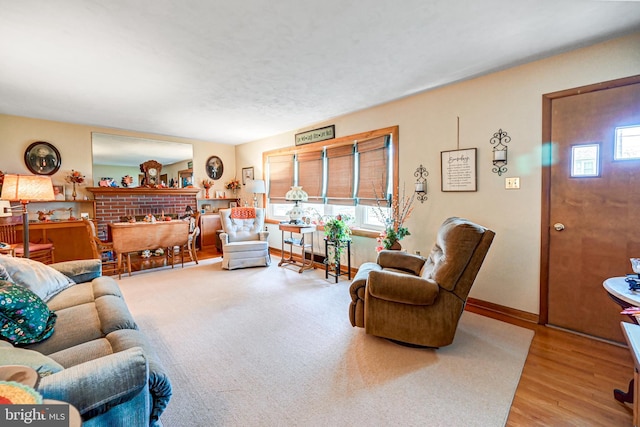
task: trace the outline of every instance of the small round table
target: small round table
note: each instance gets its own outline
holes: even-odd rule
[[[625,281],[626,277],[615,277],[604,280],[603,286],[609,295],[611,299],[617,303],[623,309],[634,306],[640,306],[640,290],[636,291],[630,290],[629,285],[630,284]],[[634,381],[633,379],[629,382],[629,386],[627,392],[617,389],[614,390],[614,398],[620,402],[625,403],[633,403],[634,399]],[[632,315],[627,315],[634,324],[638,324],[638,319]]]
[[[611,298],[623,308],[626,308],[632,306],[640,306],[640,291],[629,290],[629,283],[625,282],[626,277],[614,277],[604,280],[603,286]],[[634,317],[630,316],[634,323],[638,323]]]

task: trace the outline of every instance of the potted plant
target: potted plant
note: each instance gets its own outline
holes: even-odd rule
[[[411,196],[407,196],[403,188],[402,196],[398,195],[399,191],[392,198],[391,203],[388,209],[383,209],[379,202],[380,198],[376,194],[377,208],[373,211],[379,221],[385,224],[385,230],[382,231],[377,239],[378,245],[375,250],[379,252],[384,249],[389,249],[400,250],[401,248],[399,241],[410,234],[409,230],[404,224],[411,214],[413,209],[413,204],[415,193],[411,193]]]
[[[351,220],[350,216],[344,214],[340,214],[334,217],[325,217],[323,226],[325,237],[329,243],[330,241],[334,249],[330,261],[328,252],[326,260],[325,258],[325,263],[333,264],[337,269],[339,264],[340,258],[344,248],[343,243],[348,240],[350,240],[351,230],[347,223]]]

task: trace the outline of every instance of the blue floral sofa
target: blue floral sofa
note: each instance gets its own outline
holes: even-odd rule
[[[84,426],[161,426],[160,417],[172,396],[171,383],[148,340],[138,328],[128,309],[116,281],[109,277],[101,275],[101,260],[86,260],[57,263],[48,266],[31,260],[0,255],[0,365],[25,365],[36,369],[41,377],[37,389],[44,398],[65,401],[75,406],[81,414]]]

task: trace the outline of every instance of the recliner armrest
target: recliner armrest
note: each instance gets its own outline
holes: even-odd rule
[[[99,259],[88,259],[84,260],[76,260],[53,263],[48,266],[50,266],[73,280],[77,283],[81,283],[88,282],[102,275],[102,261]]]
[[[259,233],[260,239],[261,241],[265,241],[268,240],[269,232],[270,231],[260,231]]]
[[[58,400],[70,403],[79,411],[85,421],[91,418],[106,412],[113,407],[130,400],[141,392],[143,388],[148,387],[148,363],[141,347],[135,347],[124,351],[115,353],[68,368],[54,374],[41,378],[38,389],[44,398]]]
[[[367,281],[367,292],[372,296],[379,299],[406,304],[417,305],[432,305],[436,299],[439,293],[439,287],[434,281],[402,273],[386,271],[370,271]]]
[[[390,250],[382,250],[378,255],[377,263],[384,268],[393,268],[393,269],[405,271],[414,275],[419,276],[426,259],[419,256],[400,251]]]

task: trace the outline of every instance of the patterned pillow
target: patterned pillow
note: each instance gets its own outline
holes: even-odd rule
[[[35,294],[25,287],[6,281],[0,281],[0,338],[16,345],[39,342],[49,337],[53,332],[57,315],[49,310],[46,304]]]

